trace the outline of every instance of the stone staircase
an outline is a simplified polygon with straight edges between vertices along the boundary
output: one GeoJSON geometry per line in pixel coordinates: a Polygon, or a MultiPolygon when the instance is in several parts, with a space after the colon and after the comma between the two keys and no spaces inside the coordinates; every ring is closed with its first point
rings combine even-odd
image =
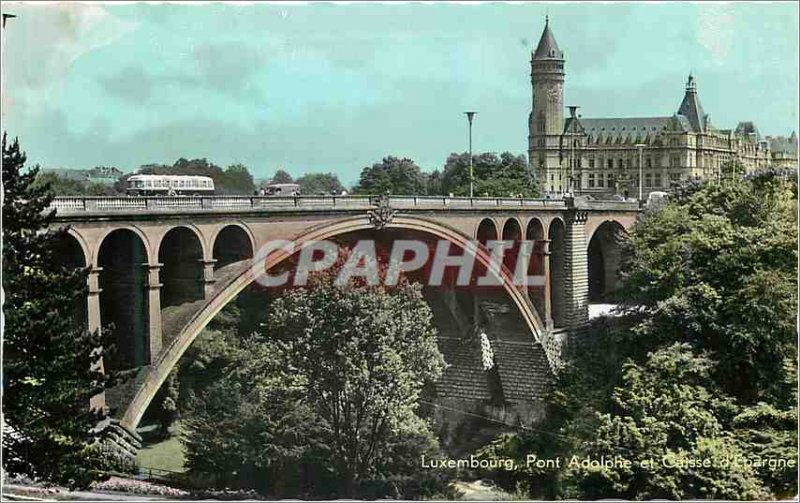
{"type": "Polygon", "coordinates": [[[437,396],[441,399],[488,401],[491,396],[486,374],[482,367],[477,346],[467,333],[462,333],[449,308],[437,291],[425,292],[425,298],[433,313],[433,321],[439,332],[437,342],[447,365],[446,369],[436,384],[437,396]]]}

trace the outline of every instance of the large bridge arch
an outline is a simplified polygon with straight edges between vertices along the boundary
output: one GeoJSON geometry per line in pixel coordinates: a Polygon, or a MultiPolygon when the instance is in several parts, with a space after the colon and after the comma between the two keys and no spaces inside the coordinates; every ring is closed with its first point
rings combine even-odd
{"type": "MultiPolygon", "coordinates": [[[[129,405],[120,423],[133,432],[155,394],[181,357],[205,326],[233,299],[260,276],[292,255],[285,250],[254,258],[252,265],[209,298],[203,307],[188,321],[179,334],[164,349],[149,370],[144,381],[129,405]]],[[[473,248],[473,239],[450,227],[419,217],[395,216],[384,228],[418,231],[449,242],[463,248],[473,248]]],[[[343,234],[375,228],[367,216],[352,218],[347,218],[318,226],[294,238],[296,249],[310,241],[329,239],[343,234]]],[[[546,327],[523,291],[512,284],[511,273],[504,267],[501,271],[502,286],[514,303],[530,331],[535,342],[540,343],[546,327]]],[[[488,270],[490,257],[485,247],[481,246],[476,250],[476,261],[488,270]]],[[[551,369],[556,368],[556,362],[549,361],[551,369]]]]}

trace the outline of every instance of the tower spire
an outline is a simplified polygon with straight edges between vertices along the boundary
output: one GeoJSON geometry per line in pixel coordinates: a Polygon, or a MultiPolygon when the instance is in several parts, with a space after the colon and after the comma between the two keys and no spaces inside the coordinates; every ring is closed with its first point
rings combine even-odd
{"type": "Polygon", "coordinates": [[[563,59],[563,53],[559,48],[554,36],[549,26],[549,15],[546,15],[546,23],[538,44],[536,49],[534,52],[534,59],[563,59]]]}
{"type": "Polygon", "coordinates": [[[677,113],[687,118],[690,124],[695,131],[705,131],[706,127],[706,117],[697,94],[697,87],[695,77],[690,73],[686,84],[685,95],[677,113]]]}

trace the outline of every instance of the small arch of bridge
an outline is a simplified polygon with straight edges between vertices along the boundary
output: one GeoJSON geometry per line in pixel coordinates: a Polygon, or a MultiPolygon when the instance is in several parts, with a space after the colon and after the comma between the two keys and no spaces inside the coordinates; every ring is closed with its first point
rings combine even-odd
{"type": "Polygon", "coordinates": [[[508,217],[504,221],[502,229],[502,240],[521,240],[523,236],[522,231],[523,227],[519,219],[515,217],[508,217]]]}
{"type": "Polygon", "coordinates": [[[204,244],[205,239],[200,230],[191,225],[180,225],[169,228],[160,238],[157,250],[157,263],[160,267],[159,278],[161,284],[160,293],[160,303],[162,308],[202,299],[204,294],[203,282],[204,276],[204,266],[207,255],[207,248],[204,244]]]}
{"type": "Polygon", "coordinates": [[[91,266],[95,268],[100,266],[98,261],[101,249],[108,236],[119,230],[127,230],[132,232],[138,236],[145,248],[148,261],[149,263],[153,256],[153,246],[151,241],[144,230],[135,224],[124,224],[124,223],[105,230],[97,237],[93,253],[91,257],[91,266]]]}
{"type": "Polygon", "coordinates": [[[256,240],[250,228],[241,221],[222,224],[216,229],[213,235],[209,236],[209,248],[211,251],[211,257],[215,260],[214,267],[216,269],[223,267],[237,260],[254,257],[257,249],[256,240]]]}
{"type": "Polygon", "coordinates": [[[208,259],[210,256],[207,237],[201,228],[194,224],[188,223],[180,223],[182,224],[172,226],[164,227],[158,234],[154,236],[154,246],[150,253],[151,263],[159,263],[159,257],[164,239],[173,231],[183,228],[189,231],[196,237],[202,253],[201,259],[208,259]]]}
{"type": "Polygon", "coordinates": [[[132,226],[117,227],[105,234],[100,242],[96,252],[96,262],[99,273],[98,285],[99,297],[99,316],[104,325],[114,324],[118,352],[112,366],[119,368],[130,368],[145,364],[150,360],[149,341],[149,299],[145,292],[148,284],[147,271],[144,266],[148,264],[146,238],[132,226]]]}
{"type": "Polygon", "coordinates": [[[499,226],[496,218],[492,217],[485,217],[479,221],[475,229],[474,238],[477,241],[481,244],[485,245],[487,241],[499,239],[501,226],[499,226]]]}
{"type": "Polygon", "coordinates": [[[618,221],[609,219],[604,221],[595,227],[587,240],[587,267],[588,301],[593,302],[608,301],[620,285],[619,271],[622,261],[622,252],[621,241],[628,235],[625,227],[618,221]]]}
{"type": "Polygon", "coordinates": [[[67,239],[72,239],[76,243],[80,250],[81,254],[81,260],[82,264],[81,267],[88,267],[91,263],[92,258],[90,250],[88,246],[84,237],[78,232],[74,229],[68,226],[66,233],[67,239]]]}

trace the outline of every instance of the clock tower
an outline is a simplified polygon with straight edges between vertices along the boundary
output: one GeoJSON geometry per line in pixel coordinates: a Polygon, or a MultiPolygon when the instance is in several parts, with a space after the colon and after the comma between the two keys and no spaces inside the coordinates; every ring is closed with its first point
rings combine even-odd
{"type": "Polygon", "coordinates": [[[532,108],[529,118],[529,166],[536,175],[543,190],[547,193],[560,193],[568,188],[568,174],[562,169],[559,155],[560,137],[564,128],[563,109],[564,59],[563,53],[559,48],[549,26],[549,18],[546,22],[542,35],[531,59],[532,108]]]}

